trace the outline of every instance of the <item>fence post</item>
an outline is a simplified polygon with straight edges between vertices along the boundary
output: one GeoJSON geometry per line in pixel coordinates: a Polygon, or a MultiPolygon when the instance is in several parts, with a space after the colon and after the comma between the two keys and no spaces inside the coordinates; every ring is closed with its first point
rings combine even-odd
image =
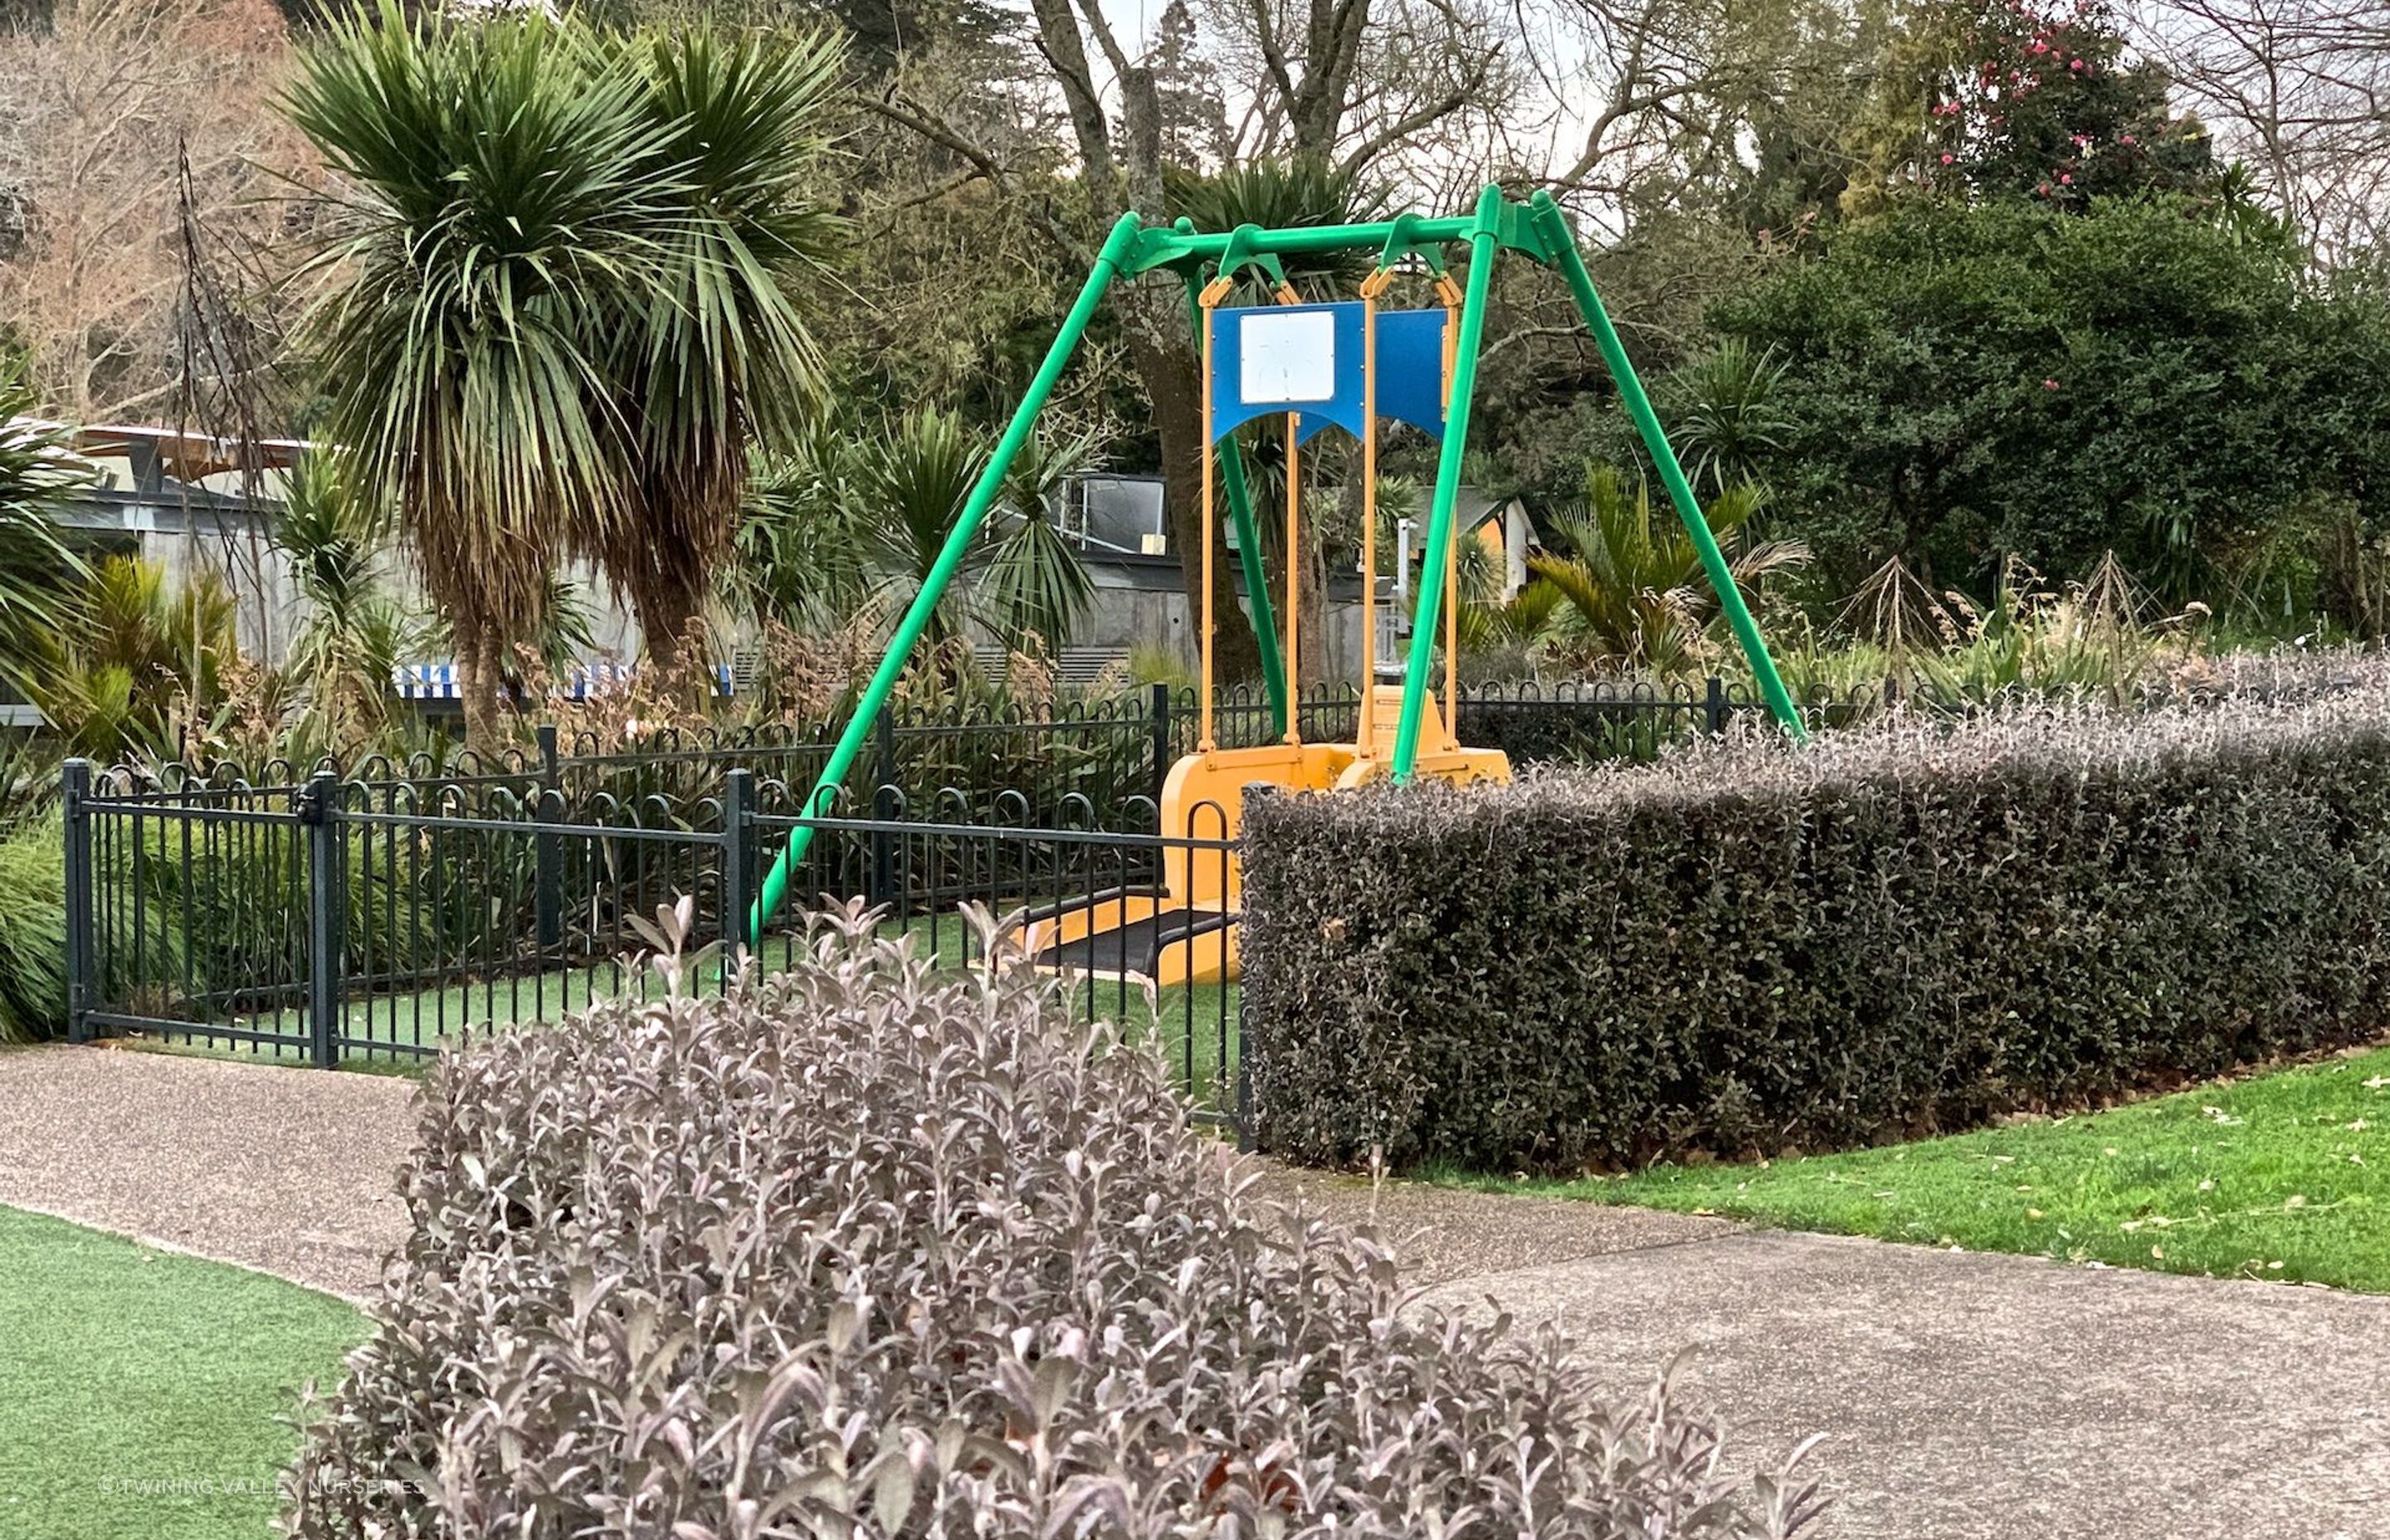
{"type": "MultiPolygon", "coordinates": [[[[897,772],[895,730],[892,708],[882,705],[876,721],[877,767],[869,805],[869,815],[876,825],[897,816],[894,809],[887,805],[890,788],[896,786],[897,772]]],[[[875,828],[870,837],[870,866],[867,902],[873,905],[888,902],[893,882],[892,836],[887,829],[875,828]]]]}
{"type": "Polygon", "coordinates": [[[1168,774],[1175,758],[1175,732],[1172,721],[1172,690],[1166,683],[1155,682],[1149,687],[1148,714],[1150,719],[1152,770],[1152,797],[1158,811],[1162,801],[1168,774]]]}
{"type": "Polygon", "coordinates": [[[338,1021],[341,1005],[346,889],[341,835],[337,815],[341,789],[337,776],[328,770],[313,775],[302,794],[301,823],[307,829],[310,926],[308,1004],[311,1062],[320,1068],[336,1068],[339,1059],[338,1021]]]}
{"type": "MultiPolygon", "coordinates": [[[[720,832],[722,894],[719,918],[726,955],[722,973],[726,985],[738,975],[733,959],[745,937],[748,911],[754,891],[754,843],[752,818],[755,805],[754,773],[743,766],[727,772],[721,806],[722,826],[720,832]]],[[[754,942],[760,949],[762,938],[759,933],[754,942]]]]}
{"type": "MultiPolygon", "coordinates": [[[[544,952],[560,947],[562,936],[563,850],[560,837],[545,831],[534,836],[535,930],[537,944],[544,952]]],[[[540,790],[535,806],[534,819],[544,823],[562,821],[558,728],[550,723],[537,725],[536,735],[540,764],[540,790]]]]}
{"type": "Polygon", "coordinates": [[[1713,735],[1722,732],[1727,725],[1728,709],[1724,684],[1719,676],[1713,674],[1707,680],[1705,699],[1703,704],[1706,730],[1713,735]]]}
{"type": "Polygon", "coordinates": [[[62,765],[62,795],[64,839],[64,893],[66,911],[64,951],[68,1041],[84,1044],[91,1039],[88,1017],[96,992],[96,967],[90,818],[85,803],[91,782],[91,762],[82,758],[69,758],[62,765]]]}

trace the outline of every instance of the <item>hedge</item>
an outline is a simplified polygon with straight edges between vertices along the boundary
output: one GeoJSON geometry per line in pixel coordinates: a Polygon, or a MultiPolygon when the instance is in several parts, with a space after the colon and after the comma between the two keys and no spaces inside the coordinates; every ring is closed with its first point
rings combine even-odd
{"type": "Polygon", "coordinates": [[[1313,1163],[1444,1162],[1493,1171],[1613,1169],[1698,1152],[1724,1156],[1845,1147],[1969,1126],[2008,1112],[2079,1105],[2369,1037],[2384,1029],[2390,974],[2390,676],[2374,668],[2335,694],[2109,716],[2084,709],[2023,709],[1953,726],[1904,718],[1828,736],[1801,750],[1741,732],[1647,766],[1536,776],[1503,789],[1394,788],[1350,795],[1253,798],[1245,823],[1243,996],[1256,1131],[1265,1148],[1313,1163]]]}

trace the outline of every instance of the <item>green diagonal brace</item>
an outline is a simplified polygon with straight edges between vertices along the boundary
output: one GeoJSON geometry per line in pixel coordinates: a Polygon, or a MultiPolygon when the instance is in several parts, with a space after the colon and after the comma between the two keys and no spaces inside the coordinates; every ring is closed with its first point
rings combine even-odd
{"type": "Polygon", "coordinates": [[[1470,228],[1471,256],[1454,360],[1453,372],[1417,605],[1413,616],[1413,634],[1394,743],[1392,776],[1398,783],[1411,779],[1438,630],[1446,563],[1467,440],[1476,367],[1504,204],[1498,186],[1488,185],[1482,193],[1470,228]]]}
{"type": "Polygon", "coordinates": [[[1808,736],[1799,712],[1779,674],[1754,619],[1746,604],[1619,337],[1593,285],[1566,219],[1548,193],[1538,191],[1532,200],[1533,217],[1550,258],[1561,269],[1686,530],[1769,710],[1795,742],[1805,742],[1808,736]]]}
{"type": "MultiPolygon", "coordinates": [[[[1233,432],[1226,436],[1225,453],[1213,443],[1202,446],[1202,454],[1217,456],[1218,475],[1232,522],[1237,532],[1240,558],[1250,605],[1250,622],[1257,640],[1266,692],[1279,737],[1286,733],[1289,706],[1285,675],[1262,545],[1250,503],[1241,450],[1233,432]]],[[[1188,288],[1189,309],[1196,338],[1199,374],[1209,368],[1202,351],[1202,314],[1195,275],[1189,274],[1188,288]]],[[[1182,553],[1182,561],[1200,558],[1200,553],[1182,553]]],[[[1208,388],[1208,382],[1199,378],[1198,390],[1208,388]]]]}
{"type": "MultiPolygon", "coordinates": [[[[1111,284],[1123,271],[1136,248],[1141,222],[1134,212],[1123,215],[1111,231],[1078,297],[965,505],[945,545],[892,636],[889,647],[800,812],[808,818],[826,815],[874,724],[976,534],[997,498],[1005,478],[1111,284]]],[[[761,932],[785,899],[790,879],[812,841],[814,827],[802,823],[792,829],[789,842],[767,874],[748,918],[749,943],[759,944],[761,932]]]]}

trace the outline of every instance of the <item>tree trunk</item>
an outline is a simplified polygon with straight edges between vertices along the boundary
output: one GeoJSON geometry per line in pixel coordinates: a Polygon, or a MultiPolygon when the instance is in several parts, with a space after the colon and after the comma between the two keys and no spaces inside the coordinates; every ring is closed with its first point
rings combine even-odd
{"type": "MultiPolygon", "coordinates": [[[[1303,511],[1304,537],[1295,557],[1300,599],[1299,632],[1302,681],[1308,690],[1329,690],[1351,677],[1346,664],[1329,649],[1331,633],[1327,622],[1329,599],[1325,557],[1316,533],[1316,513],[1308,498],[1316,484],[1305,488],[1306,499],[1303,511]]],[[[1306,473],[1307,483],[1314,480],[1306,473]]]]}
{"type": "MultiPolygon", "coordinates": [[[[1160,440],[1171,545],[1180,558],[1184,588],[1189,601],[1190,635],[1200,644],[1203,597],[1201,462],[1202,423],[1195,356],[1191,348],[1157,339],[1150,316],[1139,316],[1124,329],[1149,400],[1160,440]]],[[[1215,684],[1250,682],[1260,676],[1260,650],[1251,622],[1237,600],[1236,558],[1227,546],[1225,498],[1220,500],[1213,529],[1214,668],[1215,684]]]]}
{"type": "Polygon", "coordinates": [[[452,622],[452,633],[468,747],[484,757],[497,752],[508,738],[507,713],[500,697],[504,672],[498,665],[498,648],[486,627],[452,622]]]}
{"type": "Polygon", "coordinates": [[[707,676],[701,596],[690,595],[671,583],[652,582],[642,585],[630,596],[649,662],[662,675],[661,683],[671,694],[701,709],[711,697],[711,681],[707,676]]]}

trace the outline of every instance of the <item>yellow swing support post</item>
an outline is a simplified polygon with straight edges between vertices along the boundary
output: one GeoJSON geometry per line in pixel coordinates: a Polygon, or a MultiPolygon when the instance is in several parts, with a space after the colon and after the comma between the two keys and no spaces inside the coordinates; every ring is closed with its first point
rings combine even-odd
{"type": "MultiPolygon", "coordinates": [[[[1458,748],[1458,615],[1461,600],[1458,588],[1458,540],[1446,539],[1446,601],[1443,610],[1446,683],[1446,749],[1458,748]]],[[[1441,390],[1448,421],[1464,293],[1448,274],[1439,275],[1437,290],[1446,311],[1441,390]]],[[[1451,516],[1458,520],[1457,504],[1451,516]]]]}
{"type": "Polygon", "coordinates": [[[1377,680],[1376,636],[1378,448],[1377,395],[1377,301],[1393,280],[1393,269],[1381,263],[1359,286],[1358,296],[1362,302],[1364,354],[1362,456],[1362,609],[1360,696],[1356,741],[1364,753],[1375,754],[1377,680]]]}
{"type": "MultiPolygon", "coordinates": [[[[1285,630],[1282,650],[1288,702],[1282,741],[1292,747],[1301,747],[1300,604],[1301,539],[1299,509],[1301,486],[1300,413],[1289,412],[1284,417],[1286,494],[1284,546],[1285,630]]],[[[1283,304],[1299,303],[1299,295],[1291,286],[1279,288],[1276,298],[1283,304]]],[[[1205,391],[1208,403],[1211,388],[1207,375],[1205,391]]]]}

